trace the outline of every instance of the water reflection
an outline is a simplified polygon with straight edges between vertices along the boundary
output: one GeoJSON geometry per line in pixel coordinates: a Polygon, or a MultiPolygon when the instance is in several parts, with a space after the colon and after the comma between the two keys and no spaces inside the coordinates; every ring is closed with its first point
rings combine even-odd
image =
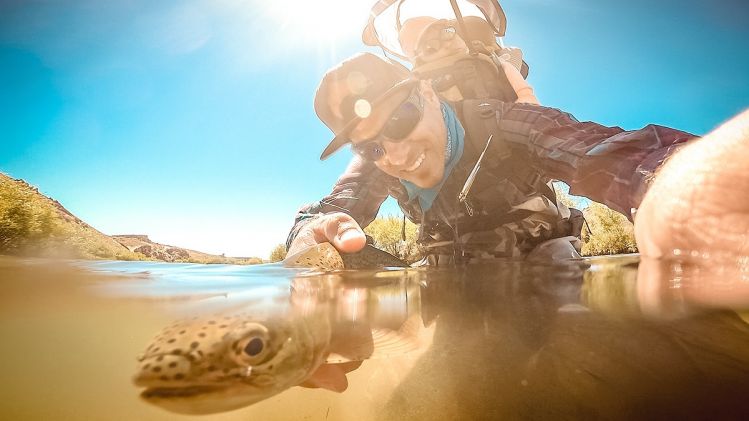
{"type": "Polygon", "coordinates": [[[749,325],[739,317],[749,306],[744,278],[728,278],[705,286],[696,275],[662,276],[674,273],[673,263],[649,263],[638,270],[637,256],[614,259],[601,258],[562,265],[529,265],[519,262],[451,269],[372,272],[357,271],[318,276],[296,276],[270,301],[237,304],[233,293],[200,302],[191,309],[199,315],[172,325],[156,338],[141,358],[136,383],[150,389],[143,394],[147,401],[179,413],[204,413],[224,411],[249,405],[295,386],[316,387],[342,392],[363,360],[371,360],[378,365],[363,381],[385,393],[364,417],[374,419],[597,418],[680,416],[690,418],[749,415],[749,403],[742,397],[749,388],[749,325]],[[392,374],[391,360],[405,353],[416,357],[392,374]],[[655,269],[660,275],[647,277],[655,269]]]}
{"type": "MultiPolygon", "coordinates": [[[[323,388],[342,393],[347,387],[346,373],[358,368],[364,359],[385,357],[417,351],[424,348],[428,343],[419,314],[419,284],[412,279],[415,273],[403,272],[392,278],[383,272],[366,287],[357,284],[353,278],[344,283],[342,275],[300,276],[292,280],[286,299],[275,299],[272,306],[243,306],[239,312],[225,297],[211,299],[227,306],[223,312],[197,316],[174,323],[162,331],[139,358],[139,367],[134,379],[136,386],[148,388],[140,395],[148,402],[177,413],[200,414],[227,411],[252,404],[295,386],[323,388]]],[[[215,303],[202,302],[202,309],[213,308],[215,303]]]]}
{"type": "Polygon", "coordinates": [[[691,310],[675,318],[651,317],[638,311],[638,287],[650,289],[636,283],[636,267],[598,261],[586,272],[569,267],[549,272],[536,267],[473,268],[455,277],[431,281],[422,295],[439,316],[433,345],[390,397],[381,418],[421,419],[438,415],[447,419],[521,418],[542,419],[619,418],[681,416],[690,419],[704,416],[725,417],[749,413],[749,405],[743,397],[749,387],[749,327],[732,311],[707,308],[685,296],[680,305],[691,310]]]}

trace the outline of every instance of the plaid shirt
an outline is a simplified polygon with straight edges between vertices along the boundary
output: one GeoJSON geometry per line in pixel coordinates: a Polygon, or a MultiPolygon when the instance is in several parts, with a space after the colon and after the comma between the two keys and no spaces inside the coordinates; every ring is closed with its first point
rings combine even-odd
{"type": "MultiPolygon", "coordinates": [[[[631,211],[639,206],[656,169],[685,142],[695,136],[684,132],[652,124],[635,131],[625,131],[618,127],[608,127],[590,122],[580,122],[570,115],[557,109],[535,105],[486,100],[478,106],[490,107],[495,117],[494,138],[501,139],[513,150],[512,157],[536,172],[542,181],[559,180],[569,184],[571,194],[588,197],[632,218],[631,211]]],[[[332,192],[321,200],[304,206],[299,211],[287,241],[287,248],[303,226],[320,214],[343,212],[352,216],[362,227],[366,227],[376,216],[382,202],[389,196],[394,197],[408,218],[417,223],[428,222],[430,214],[439,214],[438,218],[448,223],[466,217],[464,210],[454,205],[457,201],[454,196],[466,180],[465,176],[475,164],[478,155],[474,152],[465,154],[442,188],[432,208],[426,214],[421,211],[417,200],[409,200],[405,189],[398,179],[383,173],[372,163],[355,156],[334,186],[332,192]]],[[[555,236],[554,222],[569,216],[554,203],[549,203],[538,190],[534,192],[523,191],[515,184],[485,177],[485,187],[477,193],[493,206],[484,210],[484,214],[517,212],[519,208],[535,212],[522,220],[487,228],[484,232],[461,233],[460,243],[478,243],[494,255],[522,255],[539,242],[555,236]]],[[[472,137],[478,141],[477,129],[466,124],[465,113],[475,112],[464,108],[459,114],[466,130],[466,144],[472,137]]],[[[425,246],[448,239],[421,235],[419,241],[425,246]]],[[[481,168],[504,165],[490,153],[481,168]]]]}

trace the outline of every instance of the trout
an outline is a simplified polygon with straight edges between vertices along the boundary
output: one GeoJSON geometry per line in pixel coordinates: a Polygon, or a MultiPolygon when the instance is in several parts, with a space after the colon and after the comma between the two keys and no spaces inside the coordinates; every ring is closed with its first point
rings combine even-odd
{"type": "Polygon", "coordinates": [[[140,395],[145,401],[173,412],[187,414],[205,414],[227,411],[253,404],[295,386],[318,387],[340,392],[347,388],[346,373],[358,367],[364,359],[391,356],[424,348],[426,339],[419,314],[412,314],[417,306],[404,304],[395,312],[392,305],[377,304],[384,299],[387,303],[412,301],[419,296],[417,284],[403,282],[370,288],[330,288],[328,276],[297,278],[293,284],[288,308],[281,314],[260,318],[248,311],[230,315],[216,315],[180,321],[164,329],[149,345],[139,358],[134,384],[145,389],[140,395]],[[366,297],[353,307],[349,298],[354,295],[366,297]],[[351,314],[351,308],[358,308],[361,314],[351,314]],[[414,291],[406,292],[409,284],[414,291]]]}
{"type": "Polygon", "coordinates": [[[389,267],[410,267],[407,263],[391,254],[377,248],[368,243],[361,251],[353,253],[340,253],[334,246],[327,242],[311,246],[299,252],[284,259],[283,264],[286,267],[303,267],[314,268],[325,271],[348,269],[379,269],[389,267]]]}

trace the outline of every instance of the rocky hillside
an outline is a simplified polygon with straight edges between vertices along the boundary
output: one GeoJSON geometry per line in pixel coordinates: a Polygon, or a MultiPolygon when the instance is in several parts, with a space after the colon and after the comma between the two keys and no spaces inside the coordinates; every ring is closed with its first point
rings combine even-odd
{"type": "Polygon", "coordinates": [[[127,235],[109,236],[100,232],[68,211],[59,202],[40,193],[38,189],[19,179],[14,179],[0,172],[0,254],[26,256],[95,259],[140,260],[156,260],[172,262],[223,263],[246,264],[262,263],[260,258],[233,258],[208,254],[173,246],[154,243],[145,235],[127,235]]]}
{"type": "Polygon", "coordinates": [[[147,235],[113,235],[112,238],[130,251],[144,256],[151,259],[172,262],[224,263],[241,264],[255,264],[262,263],[262,259],[258,258],[248,258],[226,257],[222,255],[214,255],[188,249],[152,242],[147,235]]]}

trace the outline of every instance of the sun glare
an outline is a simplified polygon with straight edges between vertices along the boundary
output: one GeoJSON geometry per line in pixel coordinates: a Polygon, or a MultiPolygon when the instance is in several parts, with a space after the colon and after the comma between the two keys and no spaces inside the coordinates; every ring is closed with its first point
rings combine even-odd
{"type": "Polygon", "coordinates": [[[301,0],[272,1],[265,4],[267,16],[279,25],[280,33],[288,34],[296,42],[307,45],[312,44],[334,44],[358,40],[366,23],[373,0],[321,0],[317,1],[301,0]]]}

